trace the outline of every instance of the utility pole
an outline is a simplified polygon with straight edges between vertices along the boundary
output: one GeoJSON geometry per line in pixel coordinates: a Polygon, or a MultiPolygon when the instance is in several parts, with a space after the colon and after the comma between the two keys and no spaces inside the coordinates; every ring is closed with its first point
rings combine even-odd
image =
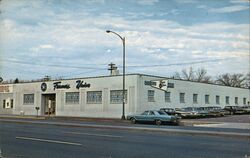
{"type": "Polygon", "coordinates": [[[117,70],[117,67],[115,66],[116,65],[111,62],[111,63],[107,65],[111,68],[107,69],[110,71],[110,75],[114,75],[114,71],[117,70]]]}

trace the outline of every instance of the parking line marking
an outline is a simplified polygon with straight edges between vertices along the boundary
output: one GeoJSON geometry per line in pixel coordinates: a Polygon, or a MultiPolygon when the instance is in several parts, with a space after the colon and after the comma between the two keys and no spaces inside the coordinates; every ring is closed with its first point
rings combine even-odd
{"type": "Polygon", "coordinates": [[[63,132],[69,134],[83,135],[93,136],[104,137],[117,138],[121,138],[124,136],[113,135],[99,134],[86,133],[74,132],[63,132]]]}
{"type": "Polygon", "coordinates": [[[45,142],[54,143],[60,144],[73,145],[82,146],[82,144],[70,142],[61,141],[55,140],[42,139],[38,138],[26,137],[16,137],[16,139],[28,140],[35,141],[45,142]]]}

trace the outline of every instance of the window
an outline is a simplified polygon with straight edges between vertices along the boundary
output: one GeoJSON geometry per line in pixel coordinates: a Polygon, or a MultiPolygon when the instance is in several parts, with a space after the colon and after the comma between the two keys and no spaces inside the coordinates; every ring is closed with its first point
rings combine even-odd
{"type": "Polygon", "coordinates": [[[154,102],[154,92],[156,91],[152,90],[148,90],[148,102],[154,102]]]}
{"type": "Polygon", "coordinates": [[[216,95],[216,104],[220,104],[220,96],[216,95]]]}
{"type": "Polygon", "coordinates": [[[34,104],[34,94],[24,94],[23,98],[24,96],[23,100],[23,104],[27,105],[32,104],[34,104]]]}
{"type": "Polygon", "coordinates": [[[196,104],[198,103],[198,94],[193,94],[193,103],[196,104]]]}
{"type": "Polygon", "coordinates": [[[168,88],[174,88],[174,83],[168,83],[168,88]]]}
{"type": "Polygon", "coordinates": [[[209,104],[209,95],[205,95],[205,104],[209,104]]]}
{"type": "Polygon", "coordinates": [[[151,111],[150,110],[149,115],[155,115],[153,111],[151,111]]]}
{"type": "Polygon", "coordinates": [[[171,93],[169,92],[165,92],[165,102],[170,102],[171,100],[170,99],[171,93]]]}
{"type": "Polygon", "coordinates": [[[226,96],[226,104],[229,104],[229,96],[226,96]]]}
{"type": "Polygon", "coordinates": [[[65,102],[68,103],[78,104],[79,102],[79,92],[66,92],[66,98],[65,102]]]}
{"type": "Polygon", "coordinates": [[[146,111],[141,114],[142,115],[148,115],[148,112],[150,111],[146,111]]]}
{"type": "Polygon", "coordinates": [[[243,98],[243,104],[246,105],[246,98],[243,98]]]}
{"type": "MultiPolygon", "coordinates": [[[[123,103],[123,90],[111,90],[110,93],[110,101],[112,104],[116,104],[123,103]]],[[[127,102],[127,90],[125,90],[125,102],[127,102]]]]}
{"type": "Polygon", "coordinates": [[[238,105],[238,97],[235,97],[235,105],[238,105]]]}
{"type": "Polygon", "coordinates": [[[6,103],[6,100],[3,100],[3,108],[6,108],[6,104],[5,106],[6,103]]]}
{"type": "Polygon", "coordinates": [[[180,103],[185,103],[185,93],[180,93],[180,103]]]}
{"type": "Polygon", "coordinates": [[[11,99],[11,108],[13,108],[13,99],[11,99]]]}
{"type": "Polygon", "coordinates": [[[102,103],[102,91],[88,91],[87,94],[87,103],[100,103],[98,104],[102,103]]]}

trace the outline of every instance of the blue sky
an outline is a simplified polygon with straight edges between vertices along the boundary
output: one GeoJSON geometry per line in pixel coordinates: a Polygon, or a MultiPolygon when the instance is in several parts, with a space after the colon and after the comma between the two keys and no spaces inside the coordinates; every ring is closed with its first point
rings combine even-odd
{"type": "Polygon", "coordinates": [[[1,0],[0,5],[0,73],[4,80],[19,78],[20,79],[37,79],[49,75],[55,78],[61,77],[66,78],[108,75],[107,65],[112,62],[116,64],[121,72],[122,60],[122,42],[117,36],[104,32],[108,29],[115,31],[126,38],[126,73],[142,73],[169,77],[175,73],[192,66],[194,69],[201,68],[207,69],[209,75],[214,76],[224,73],[242,73],[246,74],[249,70],[249,22],[250,16],[249,1],[245,0],[126,0],[76,0],[72,1],[66,0],[1,0]]]}

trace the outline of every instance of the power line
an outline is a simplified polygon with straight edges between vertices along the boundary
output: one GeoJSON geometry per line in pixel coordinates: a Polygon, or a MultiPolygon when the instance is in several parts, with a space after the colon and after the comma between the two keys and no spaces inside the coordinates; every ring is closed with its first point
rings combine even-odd
{"type": "Polygon", "coordinates": [[[82,69],[86,69],[101,70],[106,70],[106,68],[89,67],[83,66],[73,66],[67,65],[51,64],[46,64],[31,62],[24,61],[10,60],[6,59],[6,60],[0,62],[3,62],[13,63],[20,64],[30,65],[43,66],[48,66],[52,67],[67,68],[82,69]]]}

